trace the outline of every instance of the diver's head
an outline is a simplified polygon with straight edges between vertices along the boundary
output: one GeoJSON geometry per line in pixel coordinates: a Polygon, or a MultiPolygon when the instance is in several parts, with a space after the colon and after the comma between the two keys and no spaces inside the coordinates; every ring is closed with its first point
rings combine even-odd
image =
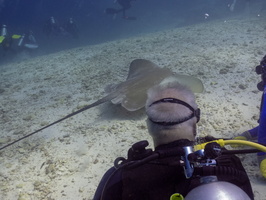
{"type": "Polygon", "coordinates": [[[171,81],[169,82],[165,82],[153,87],[148,90],[148,97],[146,103],[146,113],[148,117],[147,122],[149,132],[153,139],[155,146],[168,143],[180,139],[186,139],[194,141],[196,133],[196,124],[199,119],[199,110],[195,101],[195,97],[193,93],[187,88],[176,81],[171,81]]]}

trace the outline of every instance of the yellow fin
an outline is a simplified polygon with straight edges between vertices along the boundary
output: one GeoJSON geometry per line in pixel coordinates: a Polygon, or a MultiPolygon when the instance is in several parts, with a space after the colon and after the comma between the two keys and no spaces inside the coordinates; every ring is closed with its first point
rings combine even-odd
{"type": "Polygon", "coordinates": [[[13,36],[12,34],[12,38],[14,39],[18,39],[22,36],[20,35],[18,35],[14,34],[13,36]]]}
{"type": "Polygon", "coordinates": [[[260,164],[260,171],[263,177],[266,178],[266,159],[263,159],[260,164]]]}
{"type": "Polygon", "coordinates": [[[0,36],[0,43],[2,43],[2,41],[3,41],[5,37],[4,36],[0,36]]]}

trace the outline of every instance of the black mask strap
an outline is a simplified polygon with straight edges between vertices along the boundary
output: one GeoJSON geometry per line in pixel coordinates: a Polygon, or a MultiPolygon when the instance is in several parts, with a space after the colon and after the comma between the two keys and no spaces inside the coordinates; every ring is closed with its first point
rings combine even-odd
{"type": "Polygon", "coordinates": [[[192,111],[191,115],[182,119],[172,122],[167,122],[161,121],[163,122],[157,121],[155,121],[149,118],[150,121],[156,124],[162,125],[165,126],[171,126],[179,124],[189,120],[190,119],[194,117],[196,117],[198,122],[200,118],[200,110],[199,108],[195,110],[194,108],[187,103],[181,100],[173,98],[164,98],[154,102],[150,105],[148,106],[151,107],[153,105],[160,103],[173,103],[180,104],[188,108],[192,111]]]}

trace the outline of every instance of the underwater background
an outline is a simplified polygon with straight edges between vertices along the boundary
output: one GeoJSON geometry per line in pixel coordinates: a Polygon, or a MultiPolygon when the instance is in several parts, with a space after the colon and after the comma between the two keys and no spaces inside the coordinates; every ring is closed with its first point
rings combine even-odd
{"type": "MultiPolygon", "coordinates": [[[[132,60],[142,58],[153,62],[160,67],[167,68],[174,72],[199,78],[203,83],[205,91],[195,96],[202,113],[198,128],[198,136],[211,135],[215,137],[231,138],[258,125],[261,92],[255,87],[260,80],[254,69],[266,52],[266,0],[137,0],[131,2],[132,7],[125,12],[129,18],[123,18],[122,13],[110,14],[113,9],[121,9],[120,5],[112,0],[0,0],[0,27],[6,26],[9,35],[22,35],[31,31],[36,39],[38,48],[30,49],[17,47],[18,40],[14,40],[7,52],[0,43],[0,148],[77,110],[106,96],[104,88],[110,84],[125,81],[129,70],[129,66],[132,60]],[[64,30],[66,21],[71,17],[77,27],[78,38],[64,30]],[[51,34],[47,34],[46,26],[51,16],[55,19],[59,28],[51,34]]],[[[126,155],[131,145],[141,140],[148,140],[152,149],[152,142],[146,126],[146,116],[144,108],[133,113],[118,105],[107,102],[50,127],[15,144],[0,150],[0,200],[30,200],[34,199],[67,200],[77,199],[91,200],[102,176],[113,164],[115,158],[126,155]]],[[[266,200],[265,188],[266,180],[261,176],[256,156],[250,154],[239,156],[249,176],[256,200],[266,200]]]]}
{"type": "MultiPolygon", "coordinates": [[[[265,15],[265,1],[261,0],[238,0],[234,2],[234,0],[189,0],[137,0],[131,2],[131,8],[126,11],[127,15],[134,18],[134,20],[126,20],[122,18],[122,12],[115,15],[109,15],[104,11],[108,8],[120,9],[121,7],[118,3],[113,0],[12,0],[0,0],[0,25],[6,25],[9,34],[23,34],[32,31],[40,47],[29,54],[24,52],[23,56],[13,54],[20,54],[16,52],[11,52],[12,56],[8,55],[3,56],[1,60],[21,59],[53,52],[65,49],[81,46],[102,43],[107,41],[129,37],[171,28],[181,27],[213,20],[224,20],[241,15],[241,17],[258,16],[265,15]],[[45,25],[50,17],[54,17],[58,26],[62,27],[71,17],[77,26],[79,38],[74,38],[63,32],[49,36],[45,35],[44,30],[45,25]]],[[[16,46],[15,42],[11,45],[16,46]]]]}

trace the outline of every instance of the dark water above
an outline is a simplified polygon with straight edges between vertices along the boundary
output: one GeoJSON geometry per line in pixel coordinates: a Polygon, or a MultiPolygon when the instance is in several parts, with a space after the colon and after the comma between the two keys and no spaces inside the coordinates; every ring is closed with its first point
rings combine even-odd
{"type": "Polygon", "coordinates": [[[18,39],[14,40],[8,51],[4,50],[0,45],[0,64],[18,59],[24,59],[29,57],[51,53],[70,48],[87,45],[102,43],[107,41],[119,39],[161,30],[205,22],[211,20],[221,20],[238,16],[257,15],[266,15],[266,4],[265,0],[185,0],[138,0],[129,2],[132,7],[127,8],[128,0],[119,0],[115,4],[113,0],[6,0],[0,0],[0,26],[5,25],[7,26],[8,35],[22,35],[32,31],[35,38],[39,46],[35,49],[22,48],[18,49],[17,45],[18,39]],[[78,39],[66,30],[66,25],[71,17],[75,25],[78,39]],[[52,16],[55,19],[57,30],[47,34],[47,24],[52,16]],[[104,11],[107,9],[118,13],[108,14],[104,11]],[[123,18],[123,11],[118,11],[125,7],[125,16],[128,19],[123,18]]]}

